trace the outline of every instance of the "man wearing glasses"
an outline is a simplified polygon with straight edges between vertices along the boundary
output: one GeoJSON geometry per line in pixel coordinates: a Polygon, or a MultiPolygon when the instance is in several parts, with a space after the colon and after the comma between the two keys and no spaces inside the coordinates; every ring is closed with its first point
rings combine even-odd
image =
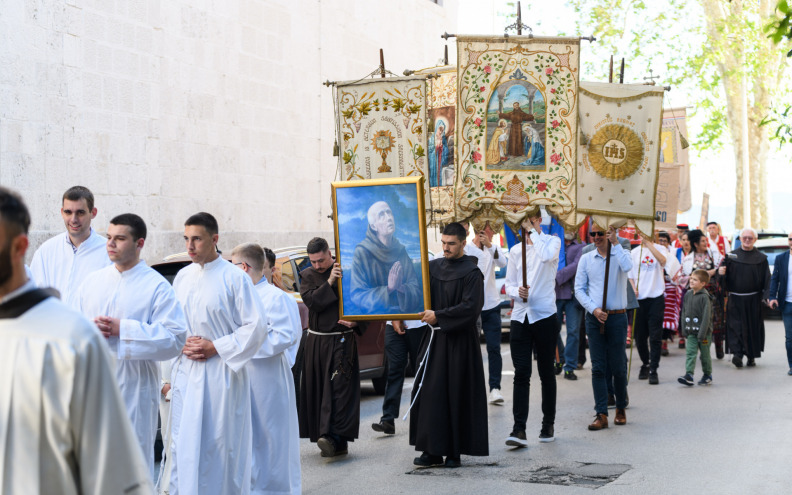
{"type": "MultiPolygon", "coordinates": [[[[770,308],[778,308],[782,315],[785,330],[786,340],[786,349],[789,368],[788,375],[792,375],[792,286],[789,285],[792,280],[792,274],[790,274],[790,250],[777,256],[774,262],[774,268],[770,284],[769,301],[770,308]]],[[[788,240],[791,251],[792,249],[792,232],[790,232],[788,240]]]]}
{"type": "Polygon", "coordinates": [[[725,265],[719,268],[719,274],[723,277],[725,289],[729,292],[729,296],[726,309],[727,345],[733,355],[732,362],[738,369],[743,367],[743,356],[747,356],[747,366],[751,367],[755,366],[755,359],[759,357],[764,349],[765,332],[761,309],[762,300],[768,298],[770,278],[769,264],[766,256],[753,247],[758,235],[751,227],[742,230],[740,237],[741,245],[727,256],[725,265]]]}

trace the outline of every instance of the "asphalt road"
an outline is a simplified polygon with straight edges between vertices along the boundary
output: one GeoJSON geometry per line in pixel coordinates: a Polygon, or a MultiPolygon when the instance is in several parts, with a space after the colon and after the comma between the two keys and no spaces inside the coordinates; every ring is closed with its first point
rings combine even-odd
{"type": "MultiPolygon", "coordinates": [[[[349,446],[349,455],[331,459],[321,458],[317,447],[306,439],[300,440],[304,494],[391,494],[414,493],[447,494],[512,493],[587,494],[596,489],[598,494],[675,494],[698,493],[729,494],[790,494],[790,446],[786,443],[792,436],[790,409],[792,405],[792,376],[787,376],[783,324],[778,320],[767,321],[766,351],[755,368],[735,369],[729,357],[713,363],[713,385],[686,387],[677,383],[677,377],[684,374],[684,350],[673,345],[670,356],[661,358],[659,386],[636,380],[640,362],[634,350],[629,388],[630,402],[625,427],[611,424],[608,430],[593,432],[586,430],[594,415],[589,362],[575,382],[558,378],[558,403],[554,443],[539,444],[538,438],[541,422],[539,379],[534,367],[528,424],[529,447],[515,450],[503,444],[512,427],[512,366],[507,342],[503,346],[504,365],[503,390],[505,406],[489,406],[489,457],[463,457],[461,469],[415,469],[411,461],[417,454],[408,442],[408,422],[397,421],[395,435],[387,436],[374,432],[369,426],[380,419],[382,398],[364,381],[360,438],[349,446]]],[[[405,413],[412,380],[407,378],[402,400],[401,415],[405,413]]],[[[697,361],[696,382],[702,374],[697,361]]],[[[486,366],[486,352],[482,346],[486,366]]]]}

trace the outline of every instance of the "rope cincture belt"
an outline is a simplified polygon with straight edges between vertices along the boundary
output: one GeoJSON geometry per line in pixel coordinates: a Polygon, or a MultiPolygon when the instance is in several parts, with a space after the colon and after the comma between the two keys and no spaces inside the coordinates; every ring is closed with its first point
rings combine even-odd
{"type": "Polygon", "coordinates": [[[729,292],[729,295],[742,296],[750,296],[755,295],[760,293],[757,290],[756,292],[744,293],[729,292]]]}
{"type": "Polygon", "coordinates": [[[339,332],[320,332],[314,331],[310,329],[307,329],[307,332],[311,334],[318,335],[324,335],[328,336],[333,335],[341,335],[349,333],[354,331],[355,330],[351,329],[339,332]]]}
{"type": "MultiPolygon", "coordinates": [[[[426,371],[428,367],[428,361],[430,353],[432,347],[432,343],[435,332],[440,330],[440,327],[430,326],[431,332],[429,341],[426,352],[417,369],[415,375],[417,377],[423,367],[423,372],[420,383],[418,384],[418,388],[408,409],[401,421],[406,421],[408,416],[420,393],[424,379],[426,375],[426,371]]],[[[415,390],[416,385],[414,381],[412,390],[415,390]]]]}

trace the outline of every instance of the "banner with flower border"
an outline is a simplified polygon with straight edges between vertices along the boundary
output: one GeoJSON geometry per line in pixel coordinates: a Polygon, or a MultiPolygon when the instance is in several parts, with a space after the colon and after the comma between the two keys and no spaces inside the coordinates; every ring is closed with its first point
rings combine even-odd
{"type": "Polygon", "coordinates": [[[455,148],[457,81],[456,66],[443,66],[415,71],[415,74],[428,75],[427,88],[427,157],[432,211],[428,223],[433,226],[442,226],[454,221],[454,179],[456,171],[455,148]]]}
{"type": "Polygon", "coordinates": [[[580,82],[580,114],[579,163],[577,173],[578,215],[591,215],[593,220],[603,228],[610,225],[620,225],[630,220],[643,235],[653,236],[661,141],[663,87],[657,86],[580,82]]]}
{"type": "Polygon", "coordinates": [[[336,83],[337,132],[340,137],[340,163],[342,180],[378,179],[415,176],[427,176],[427,162],[426,158],[427,140],[424,130],[426,121],[426,76],[382,78],[336,83]]]}
{"type": "Polygon", "coordinates": [[[579,38],[478,37],[458,36],[457,170],[455,186],[457,220],[468,219],[478,228],[487,221],[496,230],[504,221],[515,230],[529,212],[533,212],[542,205],[561,222],[569,225],[575,223],[575,177],[579,64],[579,38]]]}

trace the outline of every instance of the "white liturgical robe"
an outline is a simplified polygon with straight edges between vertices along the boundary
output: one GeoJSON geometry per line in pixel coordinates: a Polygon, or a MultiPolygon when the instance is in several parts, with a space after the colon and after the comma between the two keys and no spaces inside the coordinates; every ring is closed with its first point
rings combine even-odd
{"type": "MultiPolygon", "coordinates": [[[[17,318],[0,319],[0,453],[0,494],[148,494],[153,493],[153,484],[119,392],[104,338],[87,319],[55,298],[47,298],[17,318]]],[[[23,293],[35,287],[29,282],[18,293],[23,293]]]]}
{"type": "Polygon", "coordinates": [[[77,290],[88,274],[111,264],[106,251],[106,239],[91,229],[91,235],[75,249],[66,231],[44,242],[37,250],[32,259],[30,267],[34,283],[40,288],[53,288],[59,291],[61,300],[73,307],[77,308],[76,295],[77,290]]]}
{"type": "Polygon", "coordinates": [[[76,300],[80,310],[89,320],[101,315],[120,319],[120,334],[107,339],[116,368],[116,376],[126,407],[152,475],[154,477],[154,444],[157,428],[159,398],[161,387],[160,367],[158,361],[173,359],[180,354],[186,340],[187,324],[181,307],[172,288],[167,280],[141,260],[135,267],[120,273],[114,264],[87,275],[78,292],[76,300]]]}
{"type": "Polygon", "coordinates": [[[299,441],[299,430],[296,406],[296,397],[289,352],[299,345],[302,334],[300,315],[296,300],[284,291],[268,283],[265,277],[254,286],[266,309],[268,332],[268,339],[247,366],[250,374],[252,410],[253,456],[251,493],[258,495],[271,494],[301,494],[301,479],[299,441]]]}
{"type": "Polygon", "coordinates": [[[170,495],[196,495],[245,494],[250,493],[252,445],[250,382],[246,365],[262,346],[267,336],[266,311],[248,275],[219,257],[203,266],[194,263],[181,270],[174,281],[174,290],[184,310],[188,324],[188,336],[199,336],[212,341],[218,354],[204,361],[191,360],[182,354],[172,366],[171,438],[168,442],[171,461],[170,495]]]}

